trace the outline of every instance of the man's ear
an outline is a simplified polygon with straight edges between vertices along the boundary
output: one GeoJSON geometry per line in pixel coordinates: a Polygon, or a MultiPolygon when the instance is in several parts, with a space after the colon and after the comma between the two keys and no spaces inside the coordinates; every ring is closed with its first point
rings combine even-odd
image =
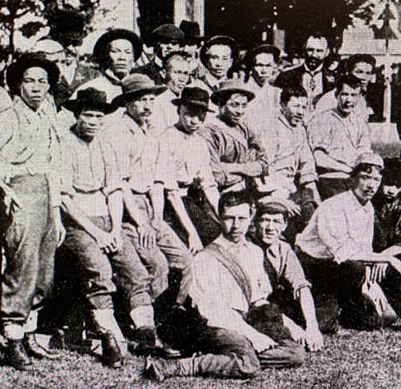
{"type": "Polygon", "coordinates": [[[167,72],[166,69],[162,68],[160,71],[160,73],[163,79],[165,80],[167,76],[167,72]]]}

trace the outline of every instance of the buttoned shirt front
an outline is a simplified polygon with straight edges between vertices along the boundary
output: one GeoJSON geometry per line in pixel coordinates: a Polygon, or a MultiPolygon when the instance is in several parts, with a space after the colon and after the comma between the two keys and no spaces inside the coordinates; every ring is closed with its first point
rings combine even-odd
{"type": "Polygon", "coordinates": [[[347,191],[326,200],[320,205],[314,213],[308,225],[303,232],[297,235],[296,243],[303,252],[314,258],[323,259],[331,259],[338,263],[341,263],[351,258],[363,260],[368,255],[372,252],[372,247],[374,227],[374,212],[372,204],[368,201],[364,206],[359,202],[353,191],[347,191]]]}
{"type": "Polygon", "coordinates": [[[261,192],[269,192],[276,189],[286,188],[290,193],[294,193],[298,190],[295,185],[295,177],[299,173],[299,183],[301,185],[313,182],[318,179],[315,167],[315,162],[307,140],[305,128],[301,125],[295,126],[291,126],[283,114],[280,114],[260,136],[268,158],[269,168],[269,175],[257,180],[258,187],[261,192]]]}
{"type": "Polygon", "coordinates": [[[164,155],[165,149],[161,149],[160,138],[161,133],[155,129],[150,129],[142,128],[130,117],[126,111],[119,111],[114,115],[110,115],[107,119],[106,128],[103,135],[106,142],[110,143],[115,151],[120,172],[123,179],[128,181],[130,187],[135,193],[146,194],[152,189],[155,182],[163,183],[166,189],[174,190],[177,186],[176,182],[170,173],[172,164],[169,159],[168,155],[164,155]]]}
{"type": "Polygon", "coordinates": [[[15,176],[28,174],[30,175],[41,174],[48,176],[51,201],[53,206],[60,206],[60,171],[61,161],[60,138],[58,131],[55,106],[50,99],[46,98],[37,111],[32,110],[20,97],[16,96],[10,109],[2,112],[0,116],[1,135],[0,140],[0,146],[2,169],[2,176],[5,181],[15,176]]]}
{"type": "Polygon", "coordinates": [[[169,155],[174,167],[172,174],[173,174],[180,187],[185,187],[197,181],[203,189],[217,186],[211,168],[211,159],[207,144],[204,138],[196,133],[192,134],[187,134],[174,126],[168,129],[161,138],[161,144],[166,150],[169,155]]]}
{"type": "Polygon", "coordinates": [[[321,65],[316,69],[314,71],[310,71],[308,67],[304,64],[305,71],[302,78],[302,85],[307,92],[308,93],[308,97],[312,99],[317,96],[323,94],[323,65],[321,65]]]}
{"type": "Polygon", "coordinates": [[[88,216],[106,216],[109,214],[107,204],[107,197],[117,190],[121,189],[122,185],[121,177],[117,168],[116,157],[109,144],[101,141],[101,136],[97,135],[93,140],[89,142],[85,141],[76,135],[76,127],[73,127],[69,136],[63,140],[63,154],[64,158],[63,173],[62,194],[72,197],[81,210],[88,216]]]}
{"type": "MultiPolygon", "coordinates": [[[[320,150],[336,161],[345,164],[350,168],[354,167],[358,158],[362,154],[371,152],[371,146],[370,133],[368,125],[362,118],[353,113],[346,117],[341,116],[337,108],[322,112],[317,114],[310,122],[307,129],[308,141],[313,152],[320,150]]],[[[328,168],[328,172],[320,174],[321,177],[334,178],[349,178],[348,174],[338,171],[334,168],[328,168]]]]}

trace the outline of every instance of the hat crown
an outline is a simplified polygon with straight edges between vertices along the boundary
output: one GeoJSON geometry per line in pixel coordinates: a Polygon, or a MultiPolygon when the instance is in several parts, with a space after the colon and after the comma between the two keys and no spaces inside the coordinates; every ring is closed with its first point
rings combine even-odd
{"type": "Polygon", "coordinates": [[[190,88],[192,87],[188,87],[183,89],[181,96],[181,100],[192,101],[197,102],[204,103],[207,105],[209,100],[209,96],[208,92],[200,88],[196,87],[190,88]]]}
{"type": "Polygon", "coordinates": [[[180,28],[184,33],[186,37],[196,37],[200,36],[200,27],[198,22],[192,22],[184,20],[183,20],[180,25],[180,28]]]}
{"type": "Polygon", "coordinates": [[[107,102],[107,96],[105,92],[104,91],[100,91],[94,88],[88,88],[83,90],[79,90],[77,93],[77,101],[84,105],[85,104],[89,104],[89,106],[94,105],[102,104],[106,104],[107,102]]]}
{"type": "Polygon", "coordinates": [[[133,92],[134,91],[139,91],[145,89],[150,89],[154,87],[155,87],[155,85],[154,81],[147,76],[143,74],[134,74],[130,75],[124,80],[122,85],[123,93],[133,92]]]}
{"type": "Polygon", "coordinates": [[[166,39],[164,40],[182,41],[184,38],[184,32],[174,25],[172,24],[165,24],[158,27],[154,30],[152,32],[153,37],[159,40],[161,40],[166,39]]]}

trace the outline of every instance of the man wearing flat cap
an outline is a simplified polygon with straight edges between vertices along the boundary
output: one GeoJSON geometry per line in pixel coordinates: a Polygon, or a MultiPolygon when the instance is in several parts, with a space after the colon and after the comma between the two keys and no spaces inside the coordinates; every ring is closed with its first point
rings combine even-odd
{"type": "MultiPolygon", "coordinates": [[[[122,81],[130,74],[133,69],[135,61],[138,60],[142,52],[142,39],[133,32],[123,29],[113,29],[102,35],[97,41],[93,50],[93,56],[95,60],[99,65],[101,70],[101,75],[88,82],[81,85],[77,90],[82,90],[91,87],[107,93],[107,101],[110,102],[118,95],[122,93],[122,81]]],[[[76,99],[76,93],[71,97],[76,99]]]]}
{"type": "Polygon", "coordinates": [[[381,183],[383,160],[376,154],[368,153],[360,155],[351,175],[351,189],[327,199],[318,207],[304,231],[297,235],[298,256],[303,266],[308,280],[312,282],[318,316],[326,316],[325,320],[328,325],[331,321],[332,330],[337,332],[338,324],[348,327],[360,329],[369,329],[381,327],[393,323],[400,312],[399,302],[391,307],[379,284],[386,284],[388,278],[397,278],[399,282],[394,284],[399,288],[401,262],[385,250],[380,253],[373,252],[374,212],[371,200],[376,193],[381,183]]]}
{"type": "Polygon", "coordinates": [[[185,87],[180,98],[173,99],[172,103],[177,107],[179,120],[174,125],[166,130],[161,139],[161,146],[165,148],[173,163],[172,173],[178,186],[177,191],[169,192],[170,198],[173,203],[180,200],[174,198],[177,196],[181,197],[191,221],[195,226],[203,244],[208,244],[217,237],[220,231],[217,219],[219,192],[210,165],[211,159],[207,144],[205,140],[199,133],[203,126],[209,107],[209,96],[207,91],[194,87],[185,87]]]}
{"type": "Polygon", "coordinates": [[[219,112],[216,118],[211,118],[205,125],[205,129],[201,131],[201,135],[207,140],[210,154],[213,173],[220,190],[243,190],[254,177],[259,177],[268,174],[268,167],[267,156],[258,136],[247,124],[244,119],[247,109],[248,103],[254,99],[255,95],[241,80],[229,80],[221,84],[220,88],[212,94],[211,101],[219,107],[219,112]]]}
{"type": "Polygon", "coordinates": [[[147,64],[136,69],[135,72],[147,75],[149,77],[157,84],[164,84],[164,78],[162,74],[163,64],[164,61],[169,54],[173,52],[179,51],[184,39],[184,33],[179,28],[172,24],[164,24],[152,31],[151,36],[155,57],[147,64]]]}
{"type": "MultiPolygon", "coordinates": [[[[123,82],[123,93],[113,100],[114,105],[123,107],[108,125],[105,137],[115,150],[117,161],[123,181],[123,190],[126,213],[123,219],[135,226],[131,232],[134,244],[141,258],[147,263],[151,270],[153,278],[148,280],[149,286],[159,294],[167,288],[167,278],[168,268],[178,269],[182,274],[179,290],[176,299],[176,306],[181,306],[185,303],[191,278],[191,271],[190,267],[192,256],[190,252],[183,243],[163,219],[164,201],[164,190],[174,190],[177,185],[171,174],[171,165],[163,155],[163,150],[160,143],[160,129],[152,123],[155,97],[167,89],[163,86],[157,85],[148,77],[142,74],[132,74],[123,82]]],[[[131,316],[138,330],[152,329],[154,342],[158,343],[153,316],[153,306],[149,301],[131,311],[131,316]]],[[[192,243],[197,237],[191,235],[188,240],[192,243]]]]}
{"type": "Polygon", "coordinates": [[[61,163],[60,138],[54,106],[49,103],[48,94],[58,81],[59,71],[56,65],[35,54],[30,53],[24,55],[9,67],[7,74],[7,82],[11,92],[15,95],[12,107],[1,114],[1,132],[0,143],[2,182],[3,193],[1,197],[2,237],[6,259],[6,264],[1,280],[1,319],[4,335],[8,340],[7,363],[19,370],[31,370],[33,366],[28,354],[38,357],[56,358],[55,352],[40,346],[36,341],[35,336],[39,309],[43,307],[45,300],[49,295],[53,279],[54,256],[56,248],[63,240],[65,231],[60,218],[60,183],[61,163]]]}
{"type": "Polygon", "coordinates": [[[215,36],[208,40],[201,49],[200,54],[200,59],[202,63],[206,68],[207,72],[197,80],[194,80],[193,85],[206,90],[211,94],[218,90],[220,84],[226,81],[229,77],[229,71],[235,62],[239,57],[239,48],[236,42],[233,38],[226,36],[222,36],[215,36]]]}

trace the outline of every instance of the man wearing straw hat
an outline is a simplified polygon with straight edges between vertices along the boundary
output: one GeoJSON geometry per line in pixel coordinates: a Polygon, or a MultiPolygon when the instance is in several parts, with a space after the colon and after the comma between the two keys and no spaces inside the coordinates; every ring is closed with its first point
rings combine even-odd
{"type": "MultiPolygon", "coordinates": [[[[181,280],[178,293],[175,302],[176,307],[182,308],[186,300],[191,279],[191,267],[192,255],[182,242],[163,219],[164,201],[164,189],[171,190],[176,188],[176,183],[171,175],[170,163],[161,163],[169,160],[163,157],[160,142],[160,129],[154,127],[153,118],[153,108],[156,95],[165,91],[166,86],[156,85],[148,76],[141,74],[132,74],[123,82],[123,93],[113,100],[113,105],[126,108],[117,112],[117,116],[108,125],[105,136],[114,148],[123,181],[123,189],[126,212],[125,219],[136,227],[131,231],[133,241],[140,256],[153,270],[162,269],[161,273],[153,273],[152,288],[162,292],[167,288],[167,278],[168,268],[178,269],[181,273],[181,280]]],[[[133,311],[131,316],[137,327],[145,326],[154,328],[153,315],[153,308],[150,304],[133,311]]],[[[197,248],[201,245],[194,226],[188,239],[190,248],[197,248]]]]}

